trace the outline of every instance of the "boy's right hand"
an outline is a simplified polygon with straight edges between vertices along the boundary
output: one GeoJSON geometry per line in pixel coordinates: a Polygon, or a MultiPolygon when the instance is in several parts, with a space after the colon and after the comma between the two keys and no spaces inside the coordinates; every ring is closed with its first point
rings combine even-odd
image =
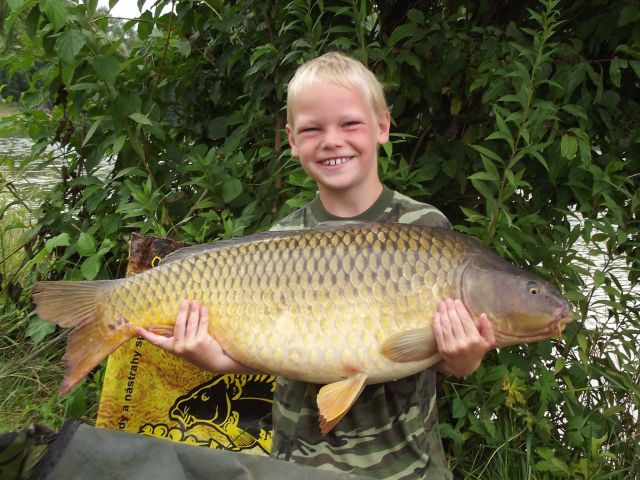
{"type": "Polygon", "coordinates": [[[168,336],[159,335],[141,327],[136,327],[135,332],[154,345],[188,361],[199,367],[215,373],[255,373],[255,371],[237,362],[227,355],[220,346],[208,333],[209,322],[207,309],[196,301],[184,300],[180,306],[174,327],[172,335],[168,336]]]}

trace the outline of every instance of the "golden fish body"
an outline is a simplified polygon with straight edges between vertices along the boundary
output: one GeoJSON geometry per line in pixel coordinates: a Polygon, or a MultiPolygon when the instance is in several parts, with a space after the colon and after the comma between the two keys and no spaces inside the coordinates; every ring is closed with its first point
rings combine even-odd
{"type": "Polygon", "coordinates": [[[62,389],[69,389],[121,343],[134,336],[134,326],[152,327],[173,325],[180,302],[186,298],[199,300],[209,309],[209,332],[233,359],[258,370],[312,382],[326,384],[357,378],[357,384],[384,382],[415,373],[439,361],[430,325],[439,301],[446,298],[461,298],[474,317],[486,312],[502,345],[546,338],[561,330],[570,319],[570,307],[550,285],[529,273],[517,269],[469,237],[452,231],[412,225],[357,225],[293,232],[273,232],[179,250],[158,267],[121,280],[96,282],[41,282],[34,287],[36,311],[43,319],[75,329],[70,335],[65,359],[69,368],[62,389]]]}
{"type": "Polygon", "coordinates": [[[371,383],[398,378],[422,369],[426,360],[416,364],[395,363],[381,354],[381,345],[393,334],[428,326],[439,299],[456,295],[459,282],[455,259],[464,257],[463,244],[447,244],[418,234],[419,230],[400,228],[359,229],[318,232],[312,231],[213,249],[173,262],[123,281],[105,298],[105,317],[116,320],[112,328],[119,329],[118,319],[129,319],[128,325],[151,326],[174,323],[177,306],[183,298],[199,299],[210,311],[210,332],[228,354],[238,361],[255,368],[317,383],[330,383],[357,371],[366,372],[371,383]]]}

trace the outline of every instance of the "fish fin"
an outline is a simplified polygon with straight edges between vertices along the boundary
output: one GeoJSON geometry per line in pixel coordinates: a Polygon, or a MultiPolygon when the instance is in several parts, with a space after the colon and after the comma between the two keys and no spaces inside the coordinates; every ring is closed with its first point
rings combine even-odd
{"type": "Polygon", "coordinates": [[[135,335],[133,327],[129,327],[126,319],[119,319],[117,326],[109,328],[109,320],[104,316],[103,301],[105,292],[114,286],[119,280],[82,282],[72,281],[47,281],[37,282],[33,288],[33,300],[36,305],[35,312],[42,319],[66,328],[72,328],[67,339],[67,347],[63,360],[66,366],[64,379],[60,387],[60,393],[65,394],[78,383],[96,366],[119,346],[135,335]]]}
{"type": "Polygon", "coordinates": [[[323,386],[318,393],[317,400],[320,417],[320,428],[323,435],[332,430],[335,426],[344,416],[355,402],[364,388],[367,375],[363,373],[359,373],[346,379],[323,386]]]}
{"type": "Polygon", "coordinates": [[[154,325],[147,328],[148,331],[155,334],[167,337],[169,337],[173,336],[174,330],[174,326],[172,325],[154,325]]]}
{"type": "Polygon", "coordinates": [[[252,241],[269,240],[289,236],[294,232],[267,231],[225,240],[221,240],[209,243],[197,245],[193,245],[181,248],[170,253],[162,259],[159,266],[194,256],[202,253],[214,250],[218,250],[246,243],[252,241]]]}
{"type": "Polygon", "coordinates": [[[194,245],[183,247],[170,253],[162,259],[159,266],[194,256],[204,252],[226,248],[250,242],[265,241],[281,238],[287,238],[294,235],[303,233],[307,234],[311,231],[318,232],[333,231],[343,229],[350,227],[361,227],[365,225],[379,225],[370,222],[347,220],[330,220],[319,224],[312,229],[301,229],[297,227],[291,230],[286,229],[261,232],[225,240],[220,240],[206,244],[194,245]]]}
{"type": "Polygon", "coordinates": [[[425,360],[437,354],[437,345],[432,328],[419,328],[397,333],[388,338],[383,344],[381,348],[381,354],[393,361],[403,363],[408,362],[425,360]]]}

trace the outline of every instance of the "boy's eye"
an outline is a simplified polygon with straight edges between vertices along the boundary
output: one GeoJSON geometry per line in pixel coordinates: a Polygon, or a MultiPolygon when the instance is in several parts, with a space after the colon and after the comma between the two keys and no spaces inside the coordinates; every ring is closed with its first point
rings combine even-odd
{"type": "Polygon", "coordinates": [[[302,128],[300,131],[300,133],[303,133],[314,132],[318,130],[316,127],[305,127],[307,128],[302,128]]]}
{"type": "Polygon", "coordinates": [[[346,127],[352,127],[356,126],[360,124],[360,122],[356,121],[347,121],[349,122],[345,122],[344,125],[346,127]]]}

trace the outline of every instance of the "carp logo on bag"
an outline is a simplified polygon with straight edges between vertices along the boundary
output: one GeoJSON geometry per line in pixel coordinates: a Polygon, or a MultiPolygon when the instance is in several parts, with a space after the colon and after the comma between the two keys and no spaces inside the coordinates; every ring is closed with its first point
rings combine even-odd
{"type": "Polygon", "coordinates": [[[182,441],[227,450],[243,450],[257,447],[268,454],[271,447],[271,413],[275,376],[269,375],[220,375],[207,382],[201,384],[176,399],[168,413],[168,418],[180,425],[181,429],[162,424],[153,425],[145,424],[138,433],[167,437],[173,440],[182,441]],[[215,430],[217,434],[211,434],[211,429],[215,430]]]}

